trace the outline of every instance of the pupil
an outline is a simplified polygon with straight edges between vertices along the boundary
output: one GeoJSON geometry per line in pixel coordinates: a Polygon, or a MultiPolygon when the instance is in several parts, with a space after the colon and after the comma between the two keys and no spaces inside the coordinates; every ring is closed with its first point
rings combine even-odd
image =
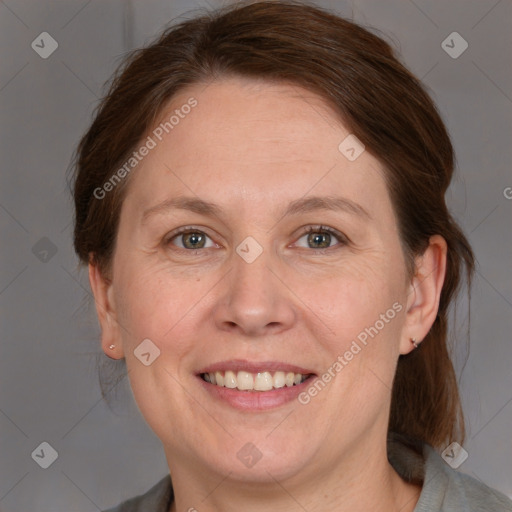
{"type": "Polygon", "coordinates": [[[321,234],[317,233],[315,234],[310,234],[308,240],[309,244],[321,244],[319,248],[325,248],[329,247],[330,243],[330,235],[327,233],[323,233],[321,234]]]}
{"type": "Polygon", "coordinates": [[[191,244],[193,249],[204,246],[204,238],[201,234],[195,233],[189,233],[184,235],[184,244],[186,248],[190,242],[190,246],[191,244]]]}

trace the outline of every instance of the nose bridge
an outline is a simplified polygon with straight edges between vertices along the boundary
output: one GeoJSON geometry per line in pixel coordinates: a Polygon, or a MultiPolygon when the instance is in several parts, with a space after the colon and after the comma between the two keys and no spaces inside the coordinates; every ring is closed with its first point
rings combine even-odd
{"type": "Polygon", "coordinates": [[[232,306],[237,308],[239,314],[252,315],[262,315],[267,311],[272,310],[272,305],[277,299],[276,294],[279,293],[275,288],[275,283],[272,283],[272,275],[269,269],[272,259],[268,249],[262,250],[260,254],[255,257],[255,248],[248,243],[241,243],[233,260],[233,269],[231,279],[229,294],[229,300],[232,306]],[[242,251],[249,249],[246,253],[242,251]]]}
{"type": "Polygon", "coordinates": [[[275,298],[271,292],[274,286],[270,281],[272,276],[269,267],[271,264],[271,260],[268,249],[264,251],[253,260],[247,260],[242,256],[240,256],[241,249],[239,249],[233,259],[231,290],[230,293],[232,300],[235,298],[256,302],[256,298],[272,302],[275,298]]]}
{"type": "Polygon", "coordinates": [[[295,317],[294,307],[284,287],[272,272],[270,267],[275,266],[271,250],[262,246],[249,236],[237,247],[232,259],[232,268],[225,283],[225,287],[222,299],[216,310],[216,321],[222,329],[236,328],[249,335],[263,334],[269,330],[276,330],[289,328],[295,317]]]}

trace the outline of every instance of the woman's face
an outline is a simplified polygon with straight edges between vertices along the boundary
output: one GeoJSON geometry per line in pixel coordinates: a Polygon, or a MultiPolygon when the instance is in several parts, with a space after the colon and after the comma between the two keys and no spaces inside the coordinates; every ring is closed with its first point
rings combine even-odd
{"type": "Polygon", "coordinates": [[[169,463],[249,480],[266,481],[332,469],[338,460],[382,442],[387,426],[392,382],[398,355],[408,351],[407,312],[413,300],[392,206],[380,162],[350,139],[339,147],[350,133],[317,96],[297,87],[232,78],[187,88],[174,98],[161,119],[166,122],[177,108],[180,120],[159,138],[149,133],[156,144],[136,166],[122,209],[108,294],[111,319],[103,332],[117,343],[117,357],[125,356],[134,395],[144,417],[164,444],[169,463]],[[209,371],[225,386],[207,382],[209,371]],[[180,109],[193,98],[198,102],[193,108],[180,109]]]}

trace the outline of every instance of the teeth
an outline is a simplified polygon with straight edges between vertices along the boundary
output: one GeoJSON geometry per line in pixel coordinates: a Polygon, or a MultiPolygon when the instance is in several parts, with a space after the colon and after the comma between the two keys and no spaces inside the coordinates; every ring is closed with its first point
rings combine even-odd
{"type": "Polygon", "coordinates": [[[280,371],[279,371],[274,374],[273,381],[273,386],[276,388],[281,388],[285,386],[285,376],[284,372],[280,371]]]}
{"type": "Polygon", "coordinates": [[[257,374],[254,384],[254,389],[258,391],[267,391],[273,388],[273,380],[272,375],[268,372],[263,372],[257,374]]]}
{"type": "Polygon", "coordinates": [[[250,373],[243,371],[239,371],[237,375],[237,388],[241,390],[249,390],[254,389],[254,379],[251,373],[250,373]]]}
{"type": "Polygon", "coordinates": [[[238,371],[235,375],[235,372],[229,370],[224,372],[219,371],[202,374],[202,376],[205,381],[221,387],[226,387],[232,389],[236,388],[243,391],[267,391],[284,387],[290,387],[301,383],[309,376],[298,373],[278,371],[273,374],[269,371],[259,372],[255,374],[244,371],[238,371]]]}
{"type": "Polygon", "coordinates": [[[228,388],[232,388],[232,389],[237,387],[237,379],[233,371],[226,371],[224,375],[224,386],[228,388]]]}

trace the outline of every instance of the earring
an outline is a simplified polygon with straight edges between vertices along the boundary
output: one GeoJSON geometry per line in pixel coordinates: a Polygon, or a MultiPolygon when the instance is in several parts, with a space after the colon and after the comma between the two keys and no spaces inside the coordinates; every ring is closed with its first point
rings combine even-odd
{"type": "Polygon", "coordinates": [[[113,350],[115,348],[115,344],[111,344],[109,347],[110,350],[113,350]]]}
{"type": "Polygon", "coordinates": [[[414,346],[414,347],[416,350],[421,342],[419,344],[415,338],[411,338],[411,342],[414,346]]]}

